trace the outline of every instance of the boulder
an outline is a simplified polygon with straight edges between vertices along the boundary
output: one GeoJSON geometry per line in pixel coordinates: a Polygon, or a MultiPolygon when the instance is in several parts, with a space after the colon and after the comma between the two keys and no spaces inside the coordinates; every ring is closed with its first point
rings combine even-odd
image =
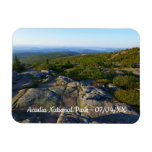
{"type": "Polygon", "coordinates": [[[87,114],[86,114],[79,112],[67,113],[69,112],[61,112],[57,121],[57,123],[91,123],[95,124],[100,123],[135,123],[139,118],[139,116],[138,115],[130,114],[118,113],[120,114],[113,114],[105,115],[93,118],[91,117],[87,114]]]}
{"type": "Polygon", "coordinates": [[[42,82],[46,83],[47,82],[51,81],[52,77],[51,75],[46,75],[46,77],[42,82]]]}
{"type": "Polygon", "coordinates": [[[34,75],[34,77],[39,78],[45,77],[45,76],[49,74],[45,72],[36,72],[34,75]]]}
{"type": "Polygon", "coordinates": [[[100,93],[100,95],[98,94],[88,94],[88,93],[83,95],[79,95],[79,99],[78,106],[89,109],[88,111],[88,115],[92,118],[95,118],[107,115],[114,114],[112,115],[120,113],[135,115],[138,116],[137,112],[136,112],[129,106],[127,104],[116,101],[114,99],[106,98],[107,99],[103,98],[102,97],[100,93]],[[96,110],[94,109],[98,110],[100,111],[95,111],[96,110]],[[95,109],[97,108],[99,108],[100,109],[95,109]]]}
{"type": "Polygon", "coordinates": [[[17,73],[18,72],[14,71],[12,73],[13,82],[15,82],[17,79],[17,73]]]}
{"type": "Polygon", "coordinates": [[[67,87],[64,93],[65,94],[69,94],[73,92],[78,88],[75,87],[67,87]]]}
{"type": "Polygon", "coordinates": [[[48,88],[49,90],[54,92],[59,95],[62,95],[63,94],[65,90],[65,86],[56,86],[54,87],[50,87],[48,88]]]}
{"type": "Polygon", "coordinates": [[[80,80],[80,85],[83,86],[91,86],[93,81],[95,80],[82,80],[81,82],[80,80]]]}
{"type": "Polygon", "coordinates": [[[125,124],[131,123],[131,124],[136,122],[139,118],[139,116],[138,115],[130,114],[118,113],[120,114],[112,114],[99,117],[98,117],[94,119],[95,121],[95,122],[99,123],[103,122],[101,123],[111,123],[109,124],[113,123],[117,123],[122,124],[122,123],[125,124]]]}
{"type": "Polygon", "coordinates": [[[21,74],[23,78],[32,78],[32,75],[29,73],[24,73],[26,74],[21,74]]]}
{"type": "Polygon", "coordinates": [[[64,93],[63,96],[62,100],[63,104],[64,107],[69,108],[76,106],[77,102],[78,94],[78,90],[77,92],[76,88],[67,88],[64,93]]]}
{"type": "Polygon", "coordinates": [[[48,70],[41,70],[42,73],[46,73],[49,74],[51,72],[48,70]]]}
{"type": "Polygon", "coordinates": [[[19,91],[15,97],[13,97],[12,102],[12,106],[13,104],[12,108],[15,108],[17,102],[21,97],[22,96],[24,95],[27,89],[23,89],[19,91]]]}
{"type": "Polygon", "coordinates": [[[60,99],[60,96],[59,96],[54,92],[44,88],[30,88],[32,89],[28,89],[25,94],[20,97],[16,103],[16,107],[26,110],[30,106],[37,106],[35,105],[43,106],[47,108],[48,105],[51,105],[51,104],[48,103],[52,103],[52,105],[55,105],[57,104],[60,99]]]}
{"type": "Polygon", "coordinates": [[[117,70],[115,71],[116,75],[124,75],[124,72],[122,71],[117,70]]]}
{"type": "Polygon", "coordinates": [[[17,90],[17,91],[22,89],[25,88],[30,88],[35,87],[35,83],[31,82],[33,81],[33,79],[32,75],[28,74],[20,74],[16,77],[19,77],[15,82],[13,85],[13,90],[17,90]]]}
{"type": "Polygon", "coordinates": [[[90,118],[95,118],[107,115],[113,114],[117,114],[117,112],[123,113],[125,114],[129,114],[138,116],[138,114],[130,107],[126,104],[125,103],[121,103],[115,100],[113,96],[108,93],[109,92],[104,91],[101,89],[91,86],[81,86],[80,90],[79,88],[78,106],[89,109],[88,112],[88,116],[92,117],[90,118]],[[95,109],[98,107],[102,107],[103,109],[101,111],[97,111],[96,113],[95,109]]]}
{"type": "Polygon", "coordinates": [[[57,123],[88,123],[92,121],[92,120],[89,116],[85,115],[82,116],[81,113],[76,112],[78,113],[75,112],[71,113],[66,112],[62,112],[59,117],[57,121],[57,123]]]}
{"type": "Polygon", "coordinates": [[[92,94],[90,93],[91,94],[86,94],[85,96],[86,100],[94,99],[97,100],[101,99],[101,95],[93,93],[92,94]]]}
{"type": "Polygon", "coordinates": [[[66,85],[69,87],[79,87],[80,85],[80,83],[76,81],[72,82],[71,82],[66,85]]]}
{"type": "Polygon", "coordinates": [[[57,79],[57,83],[60,85],[67,85],[65,84],[69,83],[74,81],[70,78],[63,76],[59,76],[57,79]]]}
{"type": "Polygon", "coordinates": [[[111,83],[110,83],[106,86],[107,92],[109,90],[113,91],[117,91],[120,87],[118,87],[114,85],[111,83]]]}
{"type": "Polygon", "coordinates": [[[97,88],[93,86],[81,86],[81,89],[79,93],[82,94],[86,95],[84,97],[90,96],[87,94],[91,94],[89,95],[94,96],[98,95],[102,97],[103,98],[113,98],[113,96],[106,92],[101,89],[97,88]]]}
{"type": "Polygon", "coordinates": [[[36,85],[31,82],[27,82],[29,83],[26,83],[22,85],[22,89],[25,88],[31,88],[35,86],[36,85]]]}

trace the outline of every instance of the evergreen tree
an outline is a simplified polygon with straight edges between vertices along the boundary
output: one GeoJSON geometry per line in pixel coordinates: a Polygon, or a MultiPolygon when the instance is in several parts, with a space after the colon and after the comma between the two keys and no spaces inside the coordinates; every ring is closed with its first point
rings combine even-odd
{"type": "Polygon", "coordinates": [[[16,55],[14,58],[13,66],[13,70],[17,71],[18,72],[22,72],[20,71],[24,70],[24,68],[21,64],[18,58],[17,57],[16,55]]]}
{"type": "Polygon", "coordinates": [[[49,60],[47,58],[44,62],[44,68],[48,70],[49,68],[49,60]]]}

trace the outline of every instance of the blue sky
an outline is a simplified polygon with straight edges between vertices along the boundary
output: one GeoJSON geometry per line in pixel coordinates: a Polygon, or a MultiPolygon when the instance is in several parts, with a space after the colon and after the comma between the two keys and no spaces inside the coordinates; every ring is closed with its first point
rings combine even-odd
{"type": "Polygon", "coordinates": [[[112,48],[110,47],[117,48],[124,48],[139,47],[139,43],[140,39],[138,34],[135,30],[129,29],[44,29],[37,29],[23,28],[15,31],[13,37],[13,45],[22,45],[27,46],[31,45],[44,46],[58,46],[60,47],[65,46],[69,47],[74,46],[82,47],[80,46],[87,47],[105,47],[112,48]]]}

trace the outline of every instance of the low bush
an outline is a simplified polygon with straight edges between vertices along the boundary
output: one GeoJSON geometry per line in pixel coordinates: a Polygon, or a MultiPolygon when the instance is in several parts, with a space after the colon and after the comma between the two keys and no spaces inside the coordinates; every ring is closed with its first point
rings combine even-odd
{"type": "Polygon", "coordinates": [[[136,76],[124,75],[126,76],[116,76],[113,80],[113,84],[117,86],[119,86],[126,89],[135,88],[139,88],[139,82],[138,78],[134,77],[136,76]]]}
{"type": "Polygon", "coordinates": [[[140,97],[139,91],[135,90],[136,89],[132,89],[126,90],[118,89],[118,90],[114,92],[114,95],[118,100],[133,106],[139,106],[139,97],[140,99],[139,95],[140,97]]]}

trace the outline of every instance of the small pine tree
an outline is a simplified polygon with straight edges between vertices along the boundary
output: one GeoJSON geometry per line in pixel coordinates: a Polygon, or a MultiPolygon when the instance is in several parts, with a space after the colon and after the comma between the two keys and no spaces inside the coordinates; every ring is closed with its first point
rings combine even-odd
{"type": "Polygon", "coordinates": [[[14,58],[13,66],[13,70],[18,71],[16,72],[20,72],[24,70],[24,68],[21,64],[18,58],[17,57],[16,55],[14,58]]]}
{"type": "Polygon", "coordinates": [[[47,58],[44,62],[44,68],[48,70],[49,68],[49,60],[47,58]]]}

